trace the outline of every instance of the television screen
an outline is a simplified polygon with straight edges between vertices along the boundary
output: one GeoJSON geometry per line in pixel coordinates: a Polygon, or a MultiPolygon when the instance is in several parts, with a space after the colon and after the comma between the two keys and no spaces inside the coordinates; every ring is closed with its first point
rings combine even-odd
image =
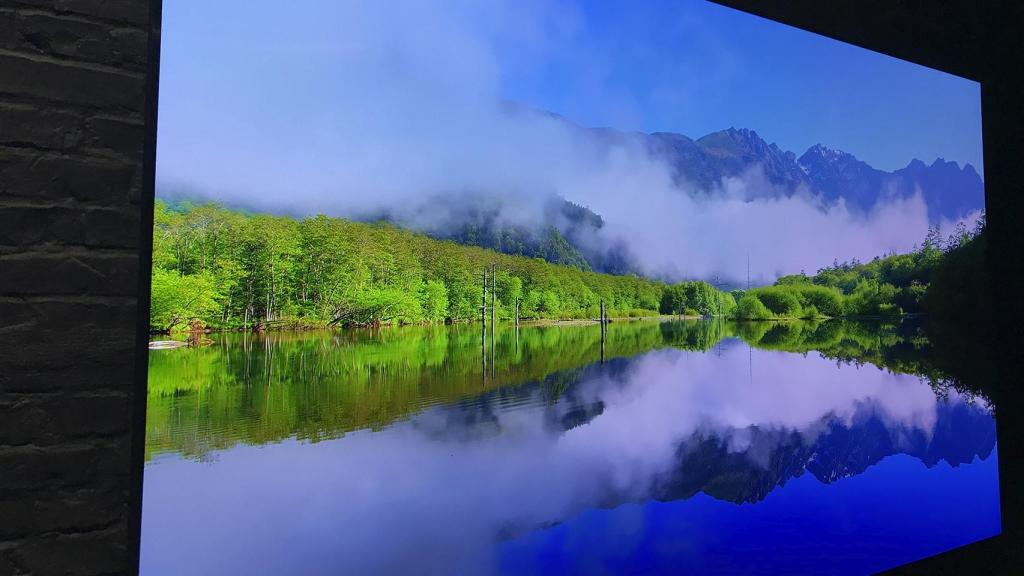
{"type": "Polygon", "coordinates": [[[980,84],[705,2],[460,1],[168,2],[163,7],[141,553],[141,574],[677,574],[869,574],[1000,533],[996,424],[973,323],[983,312],[984,189],[980,84]]]}

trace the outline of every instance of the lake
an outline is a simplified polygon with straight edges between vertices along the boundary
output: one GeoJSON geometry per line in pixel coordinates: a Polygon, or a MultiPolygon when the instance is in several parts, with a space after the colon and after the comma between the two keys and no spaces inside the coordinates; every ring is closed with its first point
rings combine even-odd
{"type": "Polygon", "coordinates": [[[896,326],[844,321],[759,323],[674,321],[612,322],[603,336],[599,325],[498,327],[493,331],[467,325],[259,334],[213,334],[213,346],[150,351],[141,566],[143,575],[182,574],[868,574],[1000,533],[996,432],[992,406],[983,394],[963,390],[933,366],[922,330],[910,322],[896,326]]]}

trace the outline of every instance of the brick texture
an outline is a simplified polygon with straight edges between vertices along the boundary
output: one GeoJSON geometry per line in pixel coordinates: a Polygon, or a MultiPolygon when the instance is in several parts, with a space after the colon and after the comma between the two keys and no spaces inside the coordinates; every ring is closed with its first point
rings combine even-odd
{"type": "Polygon", "coordinates": [[[133,426],[143,415],[134,413],[137,339],[140,233],[144,210],[142,187],[145,156],[150,0],[0,1],[0,575],[126,574],[135,572],[137,505],[132,496],[137,477],[132,465],[133,426]]]}

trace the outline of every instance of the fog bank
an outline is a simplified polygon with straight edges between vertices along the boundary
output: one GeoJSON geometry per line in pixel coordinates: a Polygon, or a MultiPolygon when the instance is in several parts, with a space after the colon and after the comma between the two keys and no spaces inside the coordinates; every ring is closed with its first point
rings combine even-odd
{"type": "Polygon", "coordinates": [[[554,40],[572,36],[576,21],[572,8],[545,2],[497,2],[485,9],[470,2],[448,3],[443,12],[428,2],[404,2],[402,10],[369,0],[345,3],[310,15],[306,28],[277,27],[270,4],[244,4],[245,22],[209,22],[210,33],[185,50],[172,40],[183,19],[201,17],[184,8],[171,12],[165,23],[165,71],[161,79],[161,112],[185,121],[159,124],[157,193],[170,195],[182,190],[197,196],[279,213],[348,216],[382,212],[400,215],[412,226],[427,229],[452,221],[460,198],[483,196],[500,200],[502,222],[527,225],[541,221],[545,204],[554,195],[595,210],[607,225],[584,242],[601,247],[624,242],[645,274],[671,279],[720,277],[741,284],[749,273],[754,283],[771,282],[777,275],[814,271],[833,262],[906,251],[924,238],[929,225],[922,197],[884,199],[868,214],[856,214],[841,204],[823,207],[810,192],[773,190],[756,165],[706,191],[671,179],[671,168],[626,134],[608,141],[561,118],[506,104],[502,87],[508,50],[516,50],[518,67],[541,66],[541,54],[554,40]],[[285,109],[269,105],[283,99],[296,104],[285,109]],[[218,34],[217,26],[228,26],[230,34],[218,34]],[[189,76],[175,72],[189,66],[189,76]]]}

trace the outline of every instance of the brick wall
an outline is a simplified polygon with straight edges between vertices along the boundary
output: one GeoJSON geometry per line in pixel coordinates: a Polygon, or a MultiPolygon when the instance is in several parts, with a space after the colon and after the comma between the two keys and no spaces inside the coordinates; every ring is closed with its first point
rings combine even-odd
{"type": "Polygon", "coordinates": [[[131,488],[138,479],[131,467],[133,386],[136,370],[137,301],[140,239],[140,225],[151,204],[143,195],[147,75],[151,2],[147,0],[27,0],[0,2],[0,574],[100,574],[129,572],[134,562],[136,520],[131,488]]]}

